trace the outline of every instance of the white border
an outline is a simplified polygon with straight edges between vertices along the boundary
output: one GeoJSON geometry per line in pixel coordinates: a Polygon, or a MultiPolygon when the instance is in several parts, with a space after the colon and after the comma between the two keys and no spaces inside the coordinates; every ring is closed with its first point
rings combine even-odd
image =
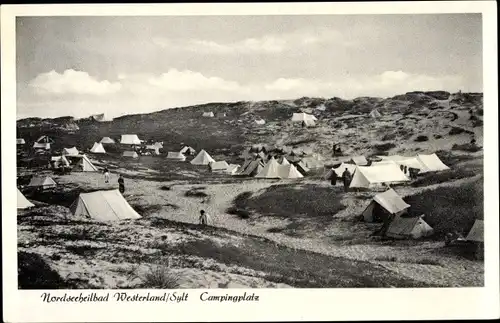
{"type": "MultiPolygon", "coordinates": [[[[499,218],[498,199],[498,101],[496,3],[492,1],[444,1],[438,2],[304,3],[215,4],[123,5],[22,5],[1,7],[1,41],[2,165],[3,286],[4,320],[8,322],[135,321],[222,321],[327,320],[476,319],[496,318],[500,316],[499,304],[498,237],[499,218]],[[407,14],[430,13],[464,13],[468,12],[483,13],[483,51],[485,131],[484,141],[485,209],[485,288],[405,289],[291,289],[275,290],[271,289],[245,290],[260,295],[260,302],[230,303],[206,303],[199,301],[199,294],[204,290],[184,290],[190,293],[190,301],[176,304],[140,303],[47,304],[40,301],[41,291],[17,291],[16,211],[14,187],[16,180],[15,171],[15,123],[16,119],[15,16],[69,16],[73,15],[112,16],[207,15],[273,15],[348,14],[407,14]]],[[[207,290],[224,294],[229,290],[207,290]]],[[[84,291],[77,290],[71,294],[78,294],[84,291]]],[[[241,290],[230,290],[236,294],[241,290]]]]}

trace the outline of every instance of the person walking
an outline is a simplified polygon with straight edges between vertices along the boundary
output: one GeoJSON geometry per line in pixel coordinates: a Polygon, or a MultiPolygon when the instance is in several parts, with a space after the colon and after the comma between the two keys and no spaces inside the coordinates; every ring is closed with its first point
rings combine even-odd
{"type": "Polygon", "coordinates": [[[200,211],[199,223],[202,225],[209,225],[209,224],[211,221],[210,216],[203,210],[200,211]]]}
{"type": "Polygon", "coordinates": [[[121,193],[123,194],[125,190],[124,179],[122,175],[120,173],[118,180],[120,194],[121,193]]]}
{"type": "Polygon", "coordinates": [[[110,175],[109,171],[107,167],[105,167],[104,170],[103,169],[105,183],[109,183],[110,175]]]}
{"type": "Polygon", "coordinates": [[[345,168],[345,170],[342,175],[343,183],[344,187],[344,191],[347,192],[350,184],[351,179],[351,175],[347,168],[345,168]]]}

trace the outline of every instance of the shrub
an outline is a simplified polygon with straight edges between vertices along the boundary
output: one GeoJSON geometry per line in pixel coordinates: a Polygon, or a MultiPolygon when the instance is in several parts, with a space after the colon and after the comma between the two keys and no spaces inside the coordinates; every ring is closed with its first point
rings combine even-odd
{"type": "Polygon", "coordinates": [[[161,262],[156,264],[150,265],[146,272],[139,276],[143,282],[143,287],[147,288],[164,289],[174,289],[179,287],[180,276],[172,272],[169,265],[161,262]]]}
{"type": "Polygon", "coordinates": [[[480,150],[481,150],[481,148],[474,144],[470,143],[467,143],[463,144],[455,144],[452,146],[452,150],[457,150],[471,152],[476,152],[480,150]]]}
{"type": "Polygon", "coordinates": [[[478,119],[473,120],[472,122],[472,126],[475,127],[479,127],[483,126],[483,120],[476,118],[478,119]]]}
{"type": "Polygon", "coordinates": [[[249,219],[251,214],[251,213],[243,209],[242,209],[235,207],[231,207],[226,210],[226,212],[229,214],[236,215],[242,219],[249,219]]]}
{"type": "Polygon", "coordinates": [[[161,190],[170,191],[171,190],[171,186],[164,185],[160,187],[161,190]]]}
{"type": "Polygon", "coordinates": [[[473,134],[473,132],[467,130],[459,127],[452,127],[452,128],[449,133],[449,135],[456,135],[460,134],[465,133],[473,134]]]}
{"type": "Polygon", "coordinates": [[[420,175],[418,179],[412,182],[411,186],[418,187],[425,186],[442,183],[454,180],[462,179],[463,178],[472,177],[476,175],[476,173],[470,170],[451,169],[437,173],[428,173],[420,175]]]}
{"type": "Polygon", "coordinates": [[[187,193],[183,194],[187,197],[199,197],[204,198],[202,197],[206,197],[210,196],[206,193],[201,191],[199,191],[196,189],[192,189],[185,192],[187,193]]]}
{"type": "Polygon", "coordinates": [[[148,205],[134,204],[130,206],[132,206],[134,210],[142,216],[147,216],[153,213],[157,212],[162,209],[162,206],[160,205],[148,205]]]}
{"type": "Polygon", "coordinates": [[[396,139],[396,133],[389,133],[387,134],[386,134],[382,137],[382,141],[385,141],[392,140],[396,139]]]}
{"type": "Polygon", "coordinates": [[[18,289],[65,289],[72,288],[72,284],[65,282],[59,274],[49,266],[41,256],[37,254],[20,251],[18,254],[18,289]]]}
{"type": "Polygon", "coordinates": [[[428,136],[424,135],[420,135],[416,137],[415,141],[418,142],[424,142],[429,140],[428,136]]]}
{"type": "Polygon", "coordinates": [[[375,149],[381,152],[384,152],[391,149],[396,147],[396,145],[395,144],[391,142],[386,142],[388,143],[378,144],[374,145],[375,149]]]}
{"type": "Polygon", "coordinates": [[[433,135],[435,139],[439,139],[442,138],[442,135],[438,134],[435,134],[433,135]]]}

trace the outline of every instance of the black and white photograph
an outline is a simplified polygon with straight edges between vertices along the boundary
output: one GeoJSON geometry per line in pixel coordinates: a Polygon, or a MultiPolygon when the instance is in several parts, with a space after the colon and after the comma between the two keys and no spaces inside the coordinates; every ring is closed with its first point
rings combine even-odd
{"type": "MultiPolygon", "coordinates": [[[[487,170],[485,154],[499,149],[487,144],[485,124],[497,115],[498,106],[485,104],[485,74],[491,64],[484,59],[485,33],[482,12],[332,14],[298,14],[112,15],[20,15],[15,17],[15,63],[14,106],[2,107],[15,113],[15,154],[17,199],[16,242],[6,247],[17,249],[17,290],[177,290],[207,289],[201,301],[210,300],[210,290],[223,290],[220,295],[239,289],[250,295],[261,289],[350,289],[485,287],[485,228],[498,238],[498,227],[484,225],[490,216],[498,218],[498,206],[485,206],[486,182],[498,168],[487,170]]],[[[14,159],[14,151],[2,152],[2,158],[14,159]]]]}

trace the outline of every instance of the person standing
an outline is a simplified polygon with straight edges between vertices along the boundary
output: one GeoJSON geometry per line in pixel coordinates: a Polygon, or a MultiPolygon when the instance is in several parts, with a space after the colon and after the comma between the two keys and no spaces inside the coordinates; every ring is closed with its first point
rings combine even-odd
{"type": "Polygon", "coordinates": [[[104,175],[105,183],[109,183],[110,175],[109,171],[107,167],[105,167],[103,171],[104,175]]]}
{"type": "Polygon", "coordinates": [[[342,175],[343,182],[344,186],[344,191],[347,192],[350,184],[351,179],[351,175],[347,168],[345,168],[345,170],[342,175]]]}
{"type": "Polygon", "coordinates": [[[204,210],[201,210],[200,212],[199,223],[202,225],[209,225],[209,222],[211,222],[210,217],[204,210]]]}
{"type": "Polygon", "coordinates": [[[337,174],[333,171],[331,176],[330,177],[330,181],[332,186],[336,186],[337,178],[337,174]]]}
{"type": "Polygon", "coordinates": [[[124,181],[124,179],[122,175],[120,173],[118,180],[120,194],[121,193],[123,194],[125,190],[124,181]]]}

